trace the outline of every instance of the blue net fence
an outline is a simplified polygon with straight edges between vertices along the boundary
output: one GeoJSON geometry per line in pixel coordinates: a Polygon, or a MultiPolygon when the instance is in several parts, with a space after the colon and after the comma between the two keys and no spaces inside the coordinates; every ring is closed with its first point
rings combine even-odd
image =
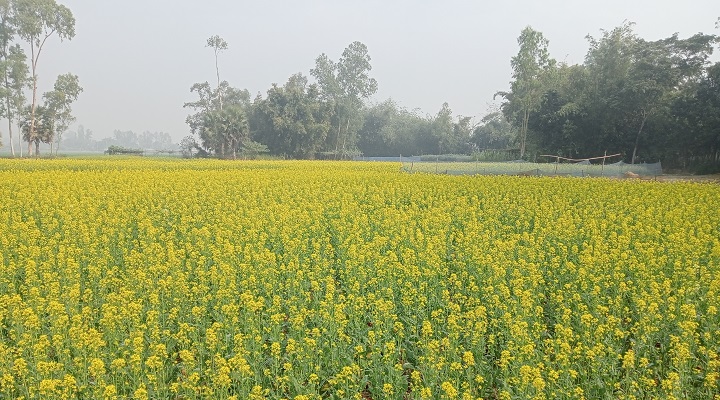
{"type": "Polygon", "coordinates": [[[628,164],[621,161],[612,164],[592,163],[586,161],[575,163],[540,163],[526,162],[521,160],[508,162],[456,162],[428,161],[413,157],[403,157],[401,161],[397,158],[378,160],[373,161],[382,161],[401,162],[403,171],[410,173],[434,173],[452,175],[508,175],[541,176],[612,177],[656,177],[662,174],[661,162],[653,163],[628,164]]]}

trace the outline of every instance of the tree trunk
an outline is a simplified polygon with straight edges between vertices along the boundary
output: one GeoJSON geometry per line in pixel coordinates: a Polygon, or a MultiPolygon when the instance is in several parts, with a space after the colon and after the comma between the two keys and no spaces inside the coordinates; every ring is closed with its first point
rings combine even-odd
{"type": "Polygon", "coordinates": [[[36,136],[35,127],[35,121],[36,101],[37,85],[37,81],[36,76],[33,80],[33,96],[31,108],[31,115],[30,128],[29,143],[28,141],[29,147],[28,154],[30,157],[32,150],[32,139],[36,136]]]}
{"type": "MultiPolygon", "coordinates": [[[[6,109],[8,114],[7,119],[8,117],[8,128],[10,144],[11,153],[14,158],[15,156],[15,152],[13,140],[12,125],[12,115],[10,103],[9,93],[6,93],[6,109]]],[[[9,85],[7,71],[5,71],[5,88],[8,89],[9,85]]]]}
{"type": "Polygon", "coordinates": [[[39,148],[40,142],[39,140],[35,140],[35,156],[38,157],[40,156],[40,152],[39,148]]]}
{"type": "Polygon", "coordinates": [[[334,159],[337,159],[339,146],[339,141],[341,130],[341,121],[338,114],[338,120],[339,118],[338,125],[338,131],[336,139],[336,146],[335,150],[334,159]]]}
{"type": "MultiPolygon", "coordinates": [[[[13,140],[12,129],[12,115],[10,103],[10,92],[8,74],[8,70],[7,65],[4,69],[4,80],[6,93],[5,94],[6,106],[8,122],[8,129],[10,145],[11,153],[12,156],[15,157],[15,152],[13,140]]],[[[8,53],[8,48],[9,44],[7,39],[3,43],[3,61],[7,63],[8,53]]],[[[2,21],[2,25],[3,29],[7,29],[8,20],[6,16],[2,21]]]]}
{"type": "Polygon", "coordinates": [[[346,127],[346,133],[344,137],[343,138],[343,143],[342,150],[344,153],[345,149],[346,141],[348,136],[350,120],[350,117],[348,117],[346,127]]]}
{"type": "MultiPolygon", "coordinates": [[[[30,108],[30,140],[27,144],[31,146],[28,151],[29,156],[32,151],[32,138],[34,138],[36,134],[35,129],[35,109],[37,105],[37,77],[33,71],[33,100],[32,105],[30,108]]],[[[33,70],[35,69],[33,66],[33,70]]]]}
{"type": "Polygon", "coordinates": [[[215,52],[215,62],[216,66],[217,84],[217,89],[218,95],[220,112],[223,108],[222,95],[220,88],[220,79],[218,61],[218,51],[216,47],[215,52]]]}
{"type": "Polygon", "coordinates": [[[12,157],[15,157],[15,152],[13,140],[12,125],[12,120],[8,119],[8,124],[10,145],[11,153],[12,157]]]}
{"type": "Polygon", "coordinates": [[[636,138],[632,156],[631,163],[631,164],[635,164],[636,154],[639,142],[639,139],[646,121],[647,117],[645,110],[642,110],[642,120],[636,138]]]}
{"type": "MultiPolygon", "coordinates": [[[[32,61],[31,65],[32,69],[33,90],[31,108],[31,116],[29,136],[28,149],[28,156],[32,156],[32,141],[36,134],[35,129],[35,114],[37,102],[37,76],[36,72],[37,60],[35,52],[35,48],[31,40],[31,53],[32,61]]],[[[39,154],[39,143],[36,143],[36,150],[38,150],[38,156],[39,154]]]]}
{"type": "Polygon", "coordinates": [[[521,140],[520,147],[520,158],[523,159],[525,154],[526,146],[526,142],[528,126],[529,114],[529,109],[526,107],[523,111],[523,118],[521,126],[520,139],[521,140]]]}

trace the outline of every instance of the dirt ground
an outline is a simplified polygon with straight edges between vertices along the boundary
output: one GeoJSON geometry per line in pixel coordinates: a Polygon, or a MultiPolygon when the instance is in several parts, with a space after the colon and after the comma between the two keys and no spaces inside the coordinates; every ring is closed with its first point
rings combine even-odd
{"type": "Polygon", "coordinates": [[[657,176],[656,180],[662,182],[692,181],[695,182],[707,182],[720,183],[720,174],[704,175],[693,175],[671,174],[666,174],[657,176]]]}

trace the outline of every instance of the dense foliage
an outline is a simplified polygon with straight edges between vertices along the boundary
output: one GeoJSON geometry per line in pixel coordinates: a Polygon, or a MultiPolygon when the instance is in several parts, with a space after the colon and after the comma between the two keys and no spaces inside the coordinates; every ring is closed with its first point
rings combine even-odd
{"type": "MultiPolygon", "coordinates": [[[[381,156],[450,153],[470,153],[474,147],[471,136],[474,128],[469,117],[454,117],[448,104],[444,103],[436,116],[429,116],[405,110],[390,100],[371,106],[366,100],[377,91],[377,81],[369,76],[372,68],[367,47],[362,42],[353,42],[344,51],[337,62],[322,53],[309,73],[315,79],[312,83],[301,73],[291,76],[284,85],[273,84],[264,97],[259,94],[251,103],[248,91],[231,88],[229,83],[219,79],[215,89],[209,82],[197,83],[190,90],[198,94],[198,100],[183,105],[195,111],[186,120],[193,135],[183,139],[185,153],[228,158],[231,153],[227,150],[243,152],[258,144],[265,145],[272,155],[300,159],[326,158],[345,159],[360,155],[381,156]],[[224,124],[216,124],[216,115],[235,105],[238,117],[224,124]]],[[[490,141],[495,145],[506,145],[510,140],[490,141]]],[[[511,134],[504,130],[503,135],[511,134]]]]}
{"type": "Polygon", "coordinates": [[[622,153],[626,162],[648,161],[653,162],[662,161],[665,166],[686,168],[706,166],[720,168],[720,127],[717,116],[720,112],[720,87],[718,83],[720,63],[709,65],[709,58],[718,39],[715,35],[698,34],[683,40],[676,35],[656,41],[647,41],[636,36],[632,30],[632,24],[626,24],[610,31],[604,31],[599,39],[589,37],[590,47],[583,65],[558,65],[544,68],[532,80],[535,89],[532,106],[526,108],[522,92],[514,89],[505,95],[504,114],[511,122],[526,119],[531,157],[541,154],[557,154],[568,157],[585,157],[601,155],[606,151],[610,154],[622,153]]]}
{"type": "Polygon", "coordinates": [[[274,85],[264,98],[260,95],[251,103],[247,92],[233,89],[223,80],[215,90],[207,82],[193,86],[201,100],[185,105],[201,111],[187,118],[192,131],[199,134],[201,154],[228,155],[215,142],[228,140],[222,129],[217,133],[201,123],[207,115],[217,112],[225,96],[228,103],[240,104],[248,120],[249,130],[240,121],[237,129],[243,137],[267,145],[271,154],[294,158],[380,156],[481,153],[486,158],[496,160],[518,159],[539,160],[538,155],[547,154],[578,158],[620,153],[627,163],[661,161],[667,167],[709,171],[720,168],[720,63],[710,65],[709,58],[718,39],[715,35],[698,34],[683,40],[676,35],[656,41],[647,41],[634,35],[631,22],[610,31],[603,31],[599,39],[588,36],[590,46],[584,63],[577,65],[560,64],[550,57],[548,39],[530,27],[523,30],[518,40],[520,51],[512,58],[513,78],[508,92],[497,92],[504,100],[499,110],[493,110],[476,124],[468,117],[454,115],[446,102],[434,117],[405,110],[390,99],[376,104],[367,104],[366,99],[375,92],[378,83],[368,76],[371,69],[367,48],[360,42],[351,43],[337,63],[322,54],[311,71],[315,84],[301,74],[293,75],[284,86],[274,85]]]}
{"type": "Polygon", "coordinates": [[[85,398],[282,399],[561,398],[712,398],[720,393],[720,233],[720,188],[716,185],[558,178],[462,177],[399,173],[396,164],[285,161],[281,162],[163,161],[136,159],[101,160],[0,160],[0,191],[11,194],[0,206],[0,397],[58,399],[85,398]]]}
{"type": "MultiPolygon", "coordinates": [[[[69,73],[58,76],[52,90],[42,95],[43,103],[39,104],[38,85],[38,67],[43,50],[49,38],[56,37],[61,40],[71,40],[75,35],[75,19],[70,9],[54,0],[1,0],[0,8],[0,118],[7,119],[11,153],[15,156],[15,148],[13,140],[13,126],[16,122],[21,125],[22,133],[19,138],[28,144],[28,155],[39,153],[41,142],[50,144],[52,153],[53,144],[60,142],[62,135],[74,120],[71,107],[83,90],[77,76],[69,73]],[[30,104],[26,104],[26,95],[25,90],[31,88],[30,104]],[[30,52],[30,58],[24,53],[27,47],[30,52]]],[[[19,140],[18,147],[22,156],[22,144],[19,140]]]]}

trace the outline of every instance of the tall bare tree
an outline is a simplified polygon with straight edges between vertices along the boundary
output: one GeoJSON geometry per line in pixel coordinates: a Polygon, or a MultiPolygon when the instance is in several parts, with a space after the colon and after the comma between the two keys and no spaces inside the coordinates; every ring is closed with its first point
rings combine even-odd
{"type": "Polygon", "coordinates": [[[227,42],[218,35],[215,35],[207,39],[207,47],[213,48],[215,57],[215,63],[217,79],[217,92],[220,111],[223,107],[223,95],[221,89],[221,82],[220,78],[219,69],[218,57],[220,52],[227,50],[228,46],[227,42]]]}

